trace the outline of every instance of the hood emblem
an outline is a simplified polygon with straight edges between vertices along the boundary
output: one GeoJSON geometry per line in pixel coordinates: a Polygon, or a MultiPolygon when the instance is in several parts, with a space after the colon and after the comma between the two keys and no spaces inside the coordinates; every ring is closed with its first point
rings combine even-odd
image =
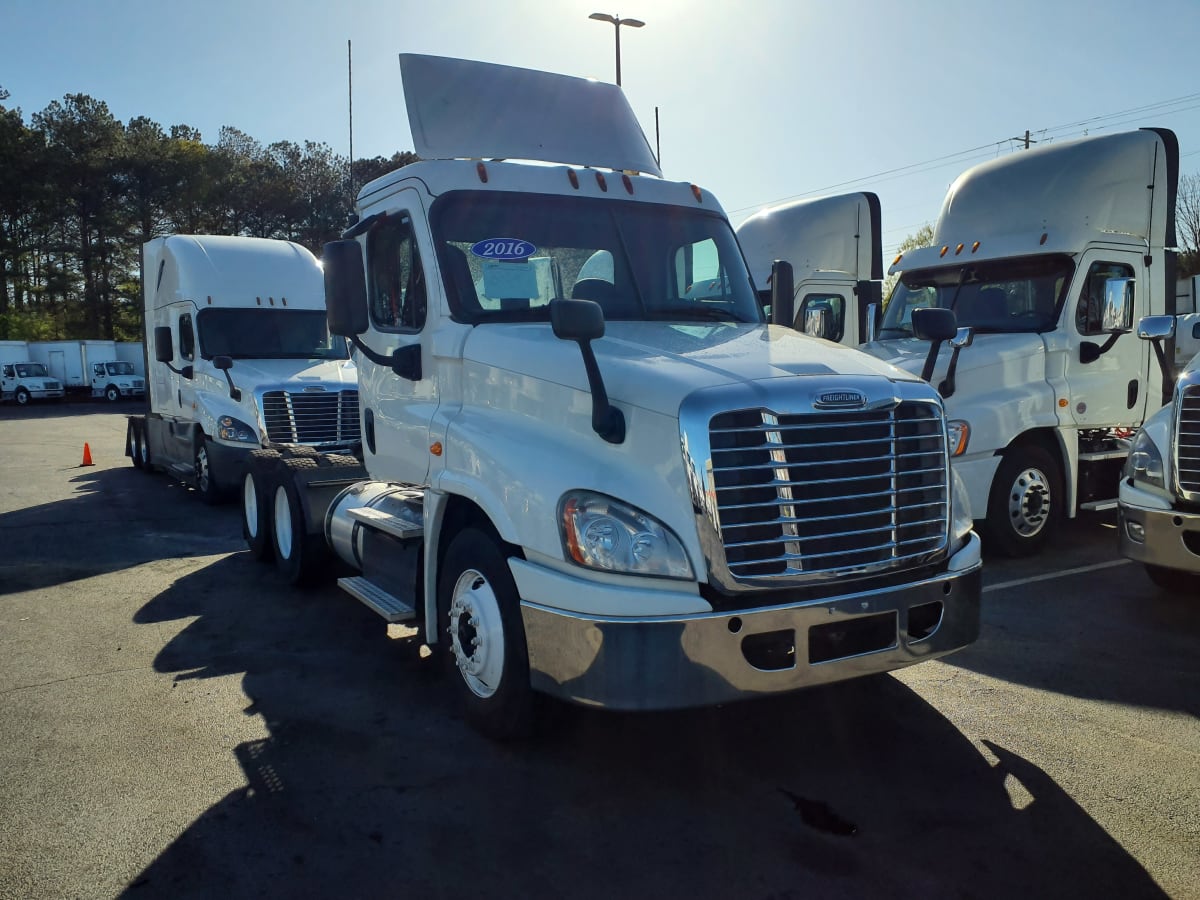
{"type": "Polygon", "coordinates": [[[867,401],[865,394],[854,390],[840,390],[836,391],[828,391],[818,394],[813,404],[816,409],[835,409],[839,410],[862,409],[866,407],[867,401]]]}
{"type": "Polygon", "coordinates": [[[323,392],[327,389],[323,386],[317,385],[315,386],[311,385],[303,387],[303,392],[323,392]]]}

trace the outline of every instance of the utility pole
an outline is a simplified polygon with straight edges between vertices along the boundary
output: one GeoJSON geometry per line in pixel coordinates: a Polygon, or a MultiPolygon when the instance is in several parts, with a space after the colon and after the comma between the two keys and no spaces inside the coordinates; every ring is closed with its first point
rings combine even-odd
{"type": "Polygon", "coordinates": [[[1031,132],[1027,129],[1024,133],[1024,137],[1013,137],[1009,140],[1023,141],[1025,150],[1030,149],[1030,144],[1039,142],[1037,140],[1031,139],[1031,132]]]}
{"type": "Polygon", "coordinates": [[[615,35],[616,75],[616,85],[621,86],[621,62],[620,39],[620,29],[622,25],[633,28],[639,28],[644,27],[645,23],[637,19],[627,18],[623,19],[618,15],[612,15],[601,13],[594,13],[589,16],[590,19],[607,22],[615,26],[615,35]]]}

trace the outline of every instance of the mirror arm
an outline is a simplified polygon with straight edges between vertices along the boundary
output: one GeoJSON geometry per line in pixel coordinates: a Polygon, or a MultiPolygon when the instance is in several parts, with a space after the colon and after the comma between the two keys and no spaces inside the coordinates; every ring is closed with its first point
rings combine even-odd
{"type": "Polygon", "coordinates": [[[938,389],[939,394],[944,398],[948,398],[954,394],[956,390],[955,376],[957,364],[962,346],[955,346],[949,363],[945,379],[939,384],[938,389]]]}
{"type": "Polygon", "coordinates": [[[930,383],[943,340],[931,340],[930,347],[921,375],[922,380],[930,383]]]}
{"type": "Polygon", "coordinates": [[[349,339],[353,346],[374,364],[389,368],[398,376],[411,381],[420,381],[422,377],[422,371],[420,351],[420,345],[416,344],[398,348],[389,356],[375,351],[363,344],[358,335],[350,335],[349,339]]]}
{"type": "Polygon", "coordinates": [[[590,341],[578,340],[578,344],[581,352],[593,400],[592,419],[593,430],[608,443],[619,444],[624,443],[626,432],[626,423],[622,411],[609,403],[607,394],[590,341]]]}

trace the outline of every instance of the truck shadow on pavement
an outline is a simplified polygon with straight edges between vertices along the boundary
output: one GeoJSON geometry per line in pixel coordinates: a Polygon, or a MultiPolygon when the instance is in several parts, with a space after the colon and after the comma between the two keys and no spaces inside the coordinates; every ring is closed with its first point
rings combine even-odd
{"type": "Polygon", "coordinates": [[[452,714],[447,687],[412,637],[388,638],[378,618],[332,588],[297,593],[276,584],[271,571],[236,553],[183,578],[142,607],[134,621],[145,624],[195,618],[157,653],[155,669],[180,681],[241,674],[249,715],[261,716],[269,736],[232,747],[247,782],[208,809],[127,887],[126,897],[360,896],[663,897],[862,897],[1165,896],[1144,869],[1039,768],[999,745],[976,746],[916,693],[888,675],[719,709],[635,715],[553,706],[545,733],[534,744],[497,745],[478,736],[452,714]],[[1014,780],[1024,788],[1020,802],[1009,795],[1014,780]]]}
{"type": "Polygon", "coordinates": [[[0,532],[6,542],[0,568],[0,595],[45,588],[137,566],[150,561],[233,552],[245,548],[237,508],[206,507],[197,497],[184,496],[192,490],[160,473],[146,474],[131,467],[96,469],[77,467],[78,474],[66,476],[77,492],[71,498],[0,513],[0,532]]]}

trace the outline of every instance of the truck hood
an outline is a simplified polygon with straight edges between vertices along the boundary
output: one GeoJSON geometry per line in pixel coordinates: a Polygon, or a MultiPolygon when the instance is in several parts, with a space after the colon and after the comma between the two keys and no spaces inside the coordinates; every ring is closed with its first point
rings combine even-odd
{"type": "MultiPolygon", "coordinates": [[[[993,390],[999,384],[1013,384],[1014,373],[1025,372],[1040,380],[1045,378],[1044,354],[1046,348],[1041,335],[1034,333],[978,334],[972,345],[961,350],[956,368],[957,392],[947,400],[947,408],[952,407],[967,394],[993,390]]],[[[862,350],[889,364],[919,377],[929,350],[929,342],[914,338],[871,342],[862,346],[862,350]]],[[[953,351],[948,344],[942,344],[931,381],[936,387],[945,377],[953,351]]]]}
{"type": "MultiPolygon", "coordinates": [[[[282,387],[289,383],[314,384],[336,385],[347,388],[356,388],[358,370],[351,360],[248,359],[235,359],[229,373],[238,389],[251,392],[261,388],[282,387]]],[[[223,382],[223,373],[213,369],[212,374],[223,382]]]]}
{"type": "MultiPolygon", "coordinates": [[[[605,336],[592,344],[607,391],[613,401],[675,416],[684,397],[699,389],[734,383],[813,376],[873,376],[913,382],[920,378],[852,348],[807,336],[787,328],[772,325],[686,324],[607,322],[605,336]]],[[[574,342],[554,339],[547,323],[481,325],[473,329],[464,347],[464,360],[581,390],[589,390],[580,350],[574,342]]]]}

